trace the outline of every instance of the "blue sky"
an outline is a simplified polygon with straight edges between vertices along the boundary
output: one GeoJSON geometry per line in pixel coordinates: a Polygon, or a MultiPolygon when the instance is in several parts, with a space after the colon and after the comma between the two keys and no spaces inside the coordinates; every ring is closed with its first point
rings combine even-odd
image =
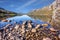
{"type": "Polygon", "coordinates": [[[49,5],[55,0],[0,0],[0,7],[1,7],[7,10],[19,13],[19,12],[26,13],[27,13],[32,10],[44,7],[45,6],[49,5]]]}

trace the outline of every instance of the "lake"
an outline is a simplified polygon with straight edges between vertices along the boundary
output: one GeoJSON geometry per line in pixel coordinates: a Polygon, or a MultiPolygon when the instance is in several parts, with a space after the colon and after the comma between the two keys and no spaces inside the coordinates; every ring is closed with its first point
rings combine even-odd
{"type": "Polygon", "coordinates": [[[52,26],[48,23],[38,19],[31,18],[31,17],[27,15],[23,15],[21,16],[17,16],[9,18],[7,18],[7,20],[11,20],[11,22],[1,22],[0,20],[0,28],[2,28],[6,26],[8,24],[10,24],[14,26],[15,22],[17,24],[22,24],[24,20],[25,21],[31,20],[34,24],[48,24],[48,28],[52,26]]]}

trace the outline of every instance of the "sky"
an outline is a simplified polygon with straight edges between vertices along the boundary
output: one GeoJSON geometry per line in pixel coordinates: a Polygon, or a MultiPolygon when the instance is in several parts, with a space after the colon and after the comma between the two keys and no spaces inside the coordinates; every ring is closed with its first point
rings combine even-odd
{"type": "Polygon", "coordinates": [[[5,9],[11,11],[19,13],[21,12],[22,13],[27,13],[35,9],[39,9],[44,7],[45,6],[49,5],[55,0],[0,0],[0,7],[5,9]]]}

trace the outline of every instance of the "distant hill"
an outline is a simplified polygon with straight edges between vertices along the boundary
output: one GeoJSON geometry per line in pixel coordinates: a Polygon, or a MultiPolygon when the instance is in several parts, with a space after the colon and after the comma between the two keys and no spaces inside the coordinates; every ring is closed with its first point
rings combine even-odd
{"type": "Polygon", "coordinates": [[[0,8],[0,19],[3,18],[5,18],[15,16],[17,15],[17,13],[6,10],[4,8],[0,8]]]}
{"type": "Polygon", "coordinates": [[[42,21],[47,21],[51,19],[52,17],[53,11],[52,6],[46,6],[40,9],[32,10],[32,11],[28,13],[28,15],[34,18],[44,20],[42,21]]]}
{"type": "Polygon", "coordinates": [[[33,11],[29,12],[28,16],[29,15],[51,15],[52,14],[52,10],[49,9],[49,6],[48,6],[46,7],[45,7],[41,9],[31,10],[33,11]]]}

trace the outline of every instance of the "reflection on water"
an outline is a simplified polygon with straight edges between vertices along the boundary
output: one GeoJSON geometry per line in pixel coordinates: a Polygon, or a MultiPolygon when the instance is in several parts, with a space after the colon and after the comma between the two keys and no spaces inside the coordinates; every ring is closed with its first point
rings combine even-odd
{"type": "MultiPolygon", "coordinates": [[[[42,20],[35,20],[35,19],[30,17],[26,15],[22,15],[24,16],[17,16],[9,18],[7,18],[7,20],[11,20],[11,22],[0,22],[0,26],[1,28],[6,26],[4,25],[10,24],[14,25],[14,23],[18,24],[22,24],[24,20],[25,21],[32,20],[32,22],[38,24],[43,24],[47,22],[43,22],[42,20]]],[[[47,26],[50,27],[50,24],[47,26]]],[[[47,24],[48,24],[49,23],[47,23],[47,24]]]]}

